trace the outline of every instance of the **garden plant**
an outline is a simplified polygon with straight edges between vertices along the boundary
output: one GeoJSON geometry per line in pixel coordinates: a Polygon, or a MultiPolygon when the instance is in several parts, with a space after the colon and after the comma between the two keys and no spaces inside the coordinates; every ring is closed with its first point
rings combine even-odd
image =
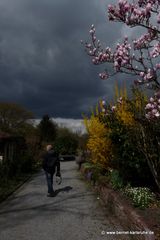
{"type": "MultiPolygon", "coordinates": [[[[132,185],[141,187],[147,185],[160,191],[160,160],[159,156],[160,150],[160,125],[159,121],[160,117],[160,12],[160,0],[138,0],[134,1],[120,0],[116,4],[108,5],[108,13],[109,21],[119,22],[127,27],[133,28],[137,28],[140,35],[136,34],[135,39],[130,39],[126,36],[112,49],[109,47],[103,48],[101,42],[97,38],[94,24],[91,26],[90,33],[91,41],[84,43],[85,49],[87,53],[92,59],[93,64],[98,65],[105,64],[104,72],[98,74],[101,79],[107,79],[114,76],[118,73],[122,73],[132,77],[134,81],[134,86],[132,86],[132,95],[129,99],[126,94],[126,90],[117,95],[117,101],[113,104],[107,103],[107,101],[100,102],[101,112],[94,117],[106,128],[103,132],[107,140],[112,147],[112,157],[103,164],[117,169],[125,184],[130,181],[132,185]],[[150,93],[151,97],[147,96],[145,89],[149,89],[150,93]]],[[[104,153],[103,159],[107,158],[104,153]]],[[[92,138],[90,133],[89,141],[92,138]]],[[[89,147],[91,152],[94,150],[89,147]]],[[[92,161],[96,162],[95,157],[92,161]]],[[[106,143],[106,149],[109,147],[106,143]]],[[[100,155],[101,149],[98,156],[100,155]]]]}

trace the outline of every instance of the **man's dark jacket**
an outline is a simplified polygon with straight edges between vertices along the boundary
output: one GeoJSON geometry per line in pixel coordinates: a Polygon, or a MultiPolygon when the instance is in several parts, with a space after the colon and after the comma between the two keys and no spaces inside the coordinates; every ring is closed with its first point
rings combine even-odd
{"type": "Polygon", "coordinates": [[[49,173],[53,173],[54,174],[56,170],[56,175],[59,176],[60,176],[60,165],[59,154],[57,154],[54,150],[50,150],[46,152],[43,156],[42,168],[49,173]]]}

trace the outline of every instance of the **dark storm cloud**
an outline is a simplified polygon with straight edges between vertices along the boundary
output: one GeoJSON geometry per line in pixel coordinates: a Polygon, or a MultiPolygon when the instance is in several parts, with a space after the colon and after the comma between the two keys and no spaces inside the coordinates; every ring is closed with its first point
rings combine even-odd
{"type": "Polygon", "coordinates": [[[0,75],[1,91],[0,100],[20,103],[34,112],[37,117],[47,113],[52,116],[57,117],[65,117],[80,118],[82,112],[86,112],[100,97],[105,95],[112,96],[113,87],[112,80],[107,83],[100,80],[97,75],[101,68],[92,66],[90,59],[86,55],[83,48],[80,43],[81,38],[85,40],[89,37],[88,32],[91,24],[94,23],[97,29],[97,33],[102,41],[111,45],[115,42],[120,35],[121,27],[115,24],[110,24],[107,20],[106,8],[109,1],[97,0],[83,0],[79,1],[73,0],[63,0],[59,1],[53,0],[0,0],[0,75]]]}

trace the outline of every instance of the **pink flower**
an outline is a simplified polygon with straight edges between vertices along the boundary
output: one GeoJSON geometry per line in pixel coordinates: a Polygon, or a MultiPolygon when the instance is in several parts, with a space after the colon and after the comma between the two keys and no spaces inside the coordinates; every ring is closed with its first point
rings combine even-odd
{"type": "Polygon", "coordinates": [[[160,117],[160,113],[157,111],[155,115],[157,118],[160,117]]]}
{"type": "MultiPolygon", "coordinates": [[[[123,23],[130,27],[139,27],[143,28],[144,32],[141,36],[135,39],[130,44],[127,37],[120,43],[116,45],[115,50],[108,47],[103,49],[99,40],[97,40],[95,29],[93,23],[90,29],[90,33],[91,43],[85,43],[86,51],[90,57],[91,56],[93,64],[98,65],[104,63],[109,63],[112,68],[110,72],[105,71],[99,74],[100,79],[105,79],[119,72],[134,75],[136,75],[135,84],[139,85],[143,85],[147,86],[156,90],[160,88],[160,77],[159,73],[160,67],[160,63],[155,61],[160,58],[160,30],[159,26],[160,22],[160,0],[118,0],[117,4],[110,4],[108,7],[108,12],[109,20],[123,23]]],[[[159,98],[155,97],[150,102],[154,106],[157,108],[156,104],[159,98]]],[[[151,110],[147,107],[146,109],[148,116],[152,116],[154,114],[147,112],[151,110]]]]}
{"type": "Polygon", "coordinates": [[[103,80],[107,79],[108,77],[107,73],[105,72],[101,72],[103,73],[99,73],[99,77],[103,80]]]}
{"type": "Polygon", "coordinates": [[[151,109],[152,107],[153,106],[149,103],[148,103],[145,108],[146,109],[151,109]]]}
{"type": "Polygon", "coordinates": [[[145,108],[146,112],[146,118],[150,120],[152,120],[156,119],[160,117],[160,101],[159,92],[158,92],[154,94],[154,97],[151,97],[149,101],[150,101],[146,106],[145,108]]]}
{"type": "Polygon", "coordinates": [[[113,111],[117,110],[116,109],[116,106],[112,106],[111,109],[113,111]]]}
{"type": "Polygon", "coordinates": [[[152,102],[154,102],[154,98],[152,96],[150,99],[150,102],[154,103],[152,102]]]}

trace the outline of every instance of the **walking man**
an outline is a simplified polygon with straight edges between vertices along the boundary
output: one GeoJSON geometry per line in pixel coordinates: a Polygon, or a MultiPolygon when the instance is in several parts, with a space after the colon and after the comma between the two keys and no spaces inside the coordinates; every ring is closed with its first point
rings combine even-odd
{"type": "Polygon", "coordinates": [[[48,188],[48,192],[47,196],[50,197],[54,197],[55,195],[55,193],[53,187],[53,177],[56,171],[56,176],[61,177],[60,169],[60,165],[59,156],[54,150],[52,145],[47,145],[46,148],[46,152],[43,157],[43,161],[42,166],[45,172],[47,183],[48,188]]]}

